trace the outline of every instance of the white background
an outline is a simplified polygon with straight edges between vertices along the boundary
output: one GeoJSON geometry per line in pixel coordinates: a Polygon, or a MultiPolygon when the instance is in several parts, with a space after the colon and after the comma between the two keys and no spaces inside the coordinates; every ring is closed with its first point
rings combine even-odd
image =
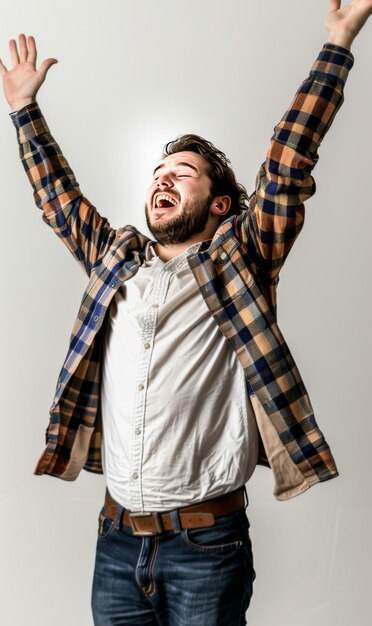
{"type": "MultiPolygon", "coordinates": [[[[229,155],[238,178],[252,192],[258,167],[264,158],[273,127],[284,112],[327,38],[322,22],[328,10],[328,0],[186,0],[105,0],[51,2],[44,0],[8,2],[1,1],[0,54],[9,63],[8,40],[22,32],[36,35],[41,60],[49,55],[59,58],[40,93],[39,102],[85,193],[115,227],[131,223],[144,230],[143,204],[153,167],[165,142],[186,131],[206,136],[229,155]]],[[[371,438],[370,394],[371,308],[372,295],[370,261],[372,175],[370,149],[372,134],[371,98],[372,23],[367,25],[352,48],[356,61],[347,83],[344,104],[322,146],[316,171],[317,195],[308,203],[306,225],[282,272],[279,290],[279,322],[296,359],[315,407],[317,419],[336,457],[341,476],[285,503],[273,498],[271,472],[259,466],[248,485],[249,511],[257,577],[249,614],[249,626],[365,626],[370,623],[371,545],[372,512],[370,454],[371,438]]],[[[86,279],[76,262],[41,219],[18,156],[15,134],[5,101],[0,104],[1,299],[0,316],[1,341],[0,622],[7,626],[91,626],[90,595],[98,512],[104,495],[104,479],[84,472],[74,484],[32,474],[42,449],[50,404],[86,279]]]]}

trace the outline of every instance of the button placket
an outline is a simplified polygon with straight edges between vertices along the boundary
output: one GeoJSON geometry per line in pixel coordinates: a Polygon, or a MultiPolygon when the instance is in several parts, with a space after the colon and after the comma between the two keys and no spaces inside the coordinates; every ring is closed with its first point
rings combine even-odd
{"type": "Polygon", "coordinates": [[[170,272],[163,272],[163,268],[159,268],[159,272],[154,279],[152,289],[148,291],[146,299],[150,302],[143,319],[141,338],[142,350],[141,348],[138,364],[136,390],[134,401],[133,420],[133,434],[131,448],[130,476],[131,504],[133,510],[142,510],[146,507],[143,500],[142,477],[143,451],[144,447],[146,407],[147,383],[150,368],[152,351],[156,333],[157,322],[159,310],[159,304],[164,302],[170,279],[170,272]]]}

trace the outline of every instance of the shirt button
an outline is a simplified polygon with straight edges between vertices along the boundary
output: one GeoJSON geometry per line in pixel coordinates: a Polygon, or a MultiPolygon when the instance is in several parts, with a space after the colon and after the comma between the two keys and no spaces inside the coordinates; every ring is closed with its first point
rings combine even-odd
{"type": "Polygon", "coordinates": [[[96,322],[97,322],[99,318],[96,314],[93,318],[93,321],[96,322]]]}
{"type": "Polygon", "coordinates": [[[138,478],[138,473],[134,472],[132,475],[132,479],[135,480],[139,479],[138,478]]]}
{"type": "Polygon", "coordinates": [[[156,304],[156,303],[151,306],[155,309],[159,308],[159,304],[156,304]]]}
{"type": "Polygon", "coordinates": [[[144,389],[144,385],[143,384],[139,384],[138,387],[139,390],[143,390],[144,389]]]}
{"type": "Polygon", "coordinates": [[[145,343],[144,346],[145,349],[149,349],[150,348],[150,344],[149,343],[145,343]]]}
{"type": "Polygon", "coordinates": [[[141,429],[140,428],[136,428],[135,430],[135,434],[138,435],[142,434],[141,433],[141,429]]]}

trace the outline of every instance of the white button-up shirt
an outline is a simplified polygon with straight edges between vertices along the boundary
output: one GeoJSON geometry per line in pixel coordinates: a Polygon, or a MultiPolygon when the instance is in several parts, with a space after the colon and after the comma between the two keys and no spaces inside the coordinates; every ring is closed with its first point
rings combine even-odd
{"type": "Polygon", "coordinates": [[[135,275],[119,289],[109,309],[109,319],[104,344],[101,401],[103,428],[103,464],[108,489],[114,499],[131,511],[163,511],[184,506],[231,491],[246,483],[255,469],[258,453],[258,432],[246,387],[244,372],[234,352],[219,330],[201,295],[187,261],[187,256],[199,248],[200,243],[196,243],[179,256],[166,262],[161,261],[150,242],[146,250],[146,259],[135,275]]]}

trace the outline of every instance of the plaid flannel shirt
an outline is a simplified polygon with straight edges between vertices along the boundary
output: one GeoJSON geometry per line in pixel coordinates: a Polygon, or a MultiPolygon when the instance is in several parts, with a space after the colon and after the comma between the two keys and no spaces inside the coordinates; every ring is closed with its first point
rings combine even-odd
{"type": "MultiPolygon", "coordinates": [[[[282,501],[301,493],[314,484],[337,476],[338,472],[330,450],[315,420],[308,394],[292,356],[276,322],[276,288],[279,272],[303,225],[304,215],[303,202],[315,192],[315,184],[311,172],[317,160],[317,150],[343,100],[343,88],[354,58],[347,50],[328,43],[323,48],[308,77],[301,85],[290,107],[276,127],[267,156],[258,173],[255,192],[246,211],[223,222],[211,240],[202,243],[198,251],[188,257],[188,262],[211,314],[243,366],[260,436],[260,463],[272,467],[275,482],[274,495],[282,501]]],[[[43,220],[52,227],[90,277],[72,332],[69,349],[59,377],[46,434],[46,446],[36,466],[35,473],[52,475],[67,480],[76,480],[81,468],[102,474],[101,454],[100,381],[103,336],[105,331],[105,314],[118,288],[135,274],[142,262],[147,238],[131,225],[114,230],[82,194],[73,173],[52,136],[37,104],[33,103],[11,115],[17,130],[22,162],[33,187],[36,204],[43,212],[43,220]]]]}

